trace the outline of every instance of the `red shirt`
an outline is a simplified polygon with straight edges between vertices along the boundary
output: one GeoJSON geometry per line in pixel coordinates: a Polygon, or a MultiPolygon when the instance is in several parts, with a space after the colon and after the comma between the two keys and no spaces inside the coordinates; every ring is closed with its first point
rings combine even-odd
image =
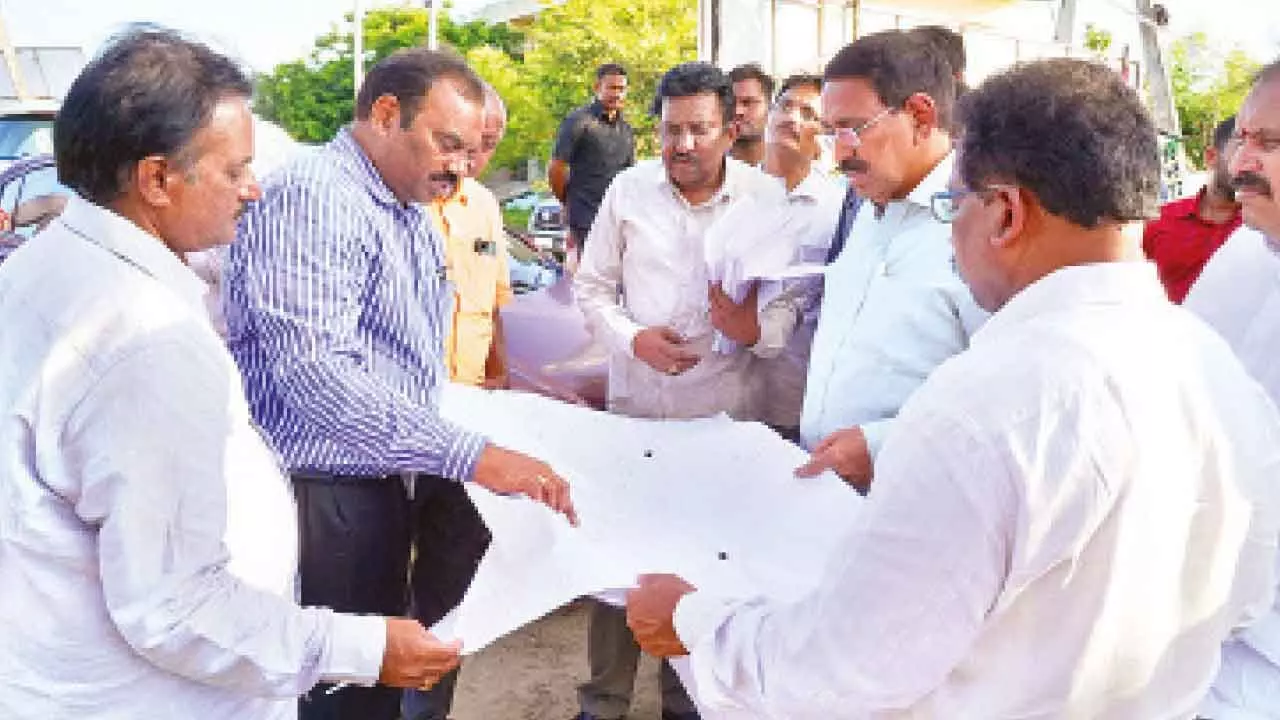
{"type": "Polygon", "coordinates": [[[1223,224],[1208,223],[1199,217],[1198,207],[1207,190],[1202,189],[1196,196],[1173,201],[1163,206],[1160,217],[1149,222],[1145,227],[1143,247],[1145,255],[1156,264],[1160,279],[1173,303],[1181,303],[1209,259],[1241,223],[1241,214],[1238,208],[1230,221],[1223,224]]]}

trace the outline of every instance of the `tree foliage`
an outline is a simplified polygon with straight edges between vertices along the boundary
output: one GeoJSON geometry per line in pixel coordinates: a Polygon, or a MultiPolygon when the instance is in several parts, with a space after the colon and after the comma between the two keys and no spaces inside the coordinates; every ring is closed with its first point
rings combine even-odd
{"type": "Polygon", "coordinates": [[[1253,76],[1261,66],[1247,54],[1238,48],[1224,50],[1213,46],[1204,33],[1195,33],[1174,41],[1171,47],[1170,80],[1189,160],[1201,164],[1204,149],[1212,144],[1213,131],[1217,124],[1238,111],[1251,85],[1253,76]]]}
{"type": "MultiPolygon", "coordinates": [[[[507,24],[457,23],[441,12],[441,42],[456,49],[503,96],[508,108],[508,132],[490,167],[516,167],[527,158],[548,158],[559,122],[571,109],[590,100],[595,67],[604,62],[618,62],[628,68],[630,87],[628,118],[636,128],[640,154],[654,150],[653,120],[647,113],[659,76],[675,64],[696,58],[696,4],[685,0],[570,0],[546,5],[522,30],[507,24]]],[[[352,19],[349,14],[342,25],[319,37],[307,57],[277,66],[270,74],[259,77],[255,108],[261,115],[282,125],[293,137],[306,142],[324,142],[353,117],[352,19]]],[[[364,37],[367,68],[397,48],[426,44],[429,19],[427,11],[413,8],[388,8],[371,11],[365,17],[364,37]]]]}
{"type": "MultiPolygon", "coordinates": [[[[343,23],[318,38],[308,57],[279,65],[271,73],[258,78],[255,109],[260,115],[279,124],[298,140],[312,143],[327,141],[342,126],[351,120],[354,110],[354,18],[349,12],[343,23]]],[[[426,45],[429,31],[429,11],[418,8],[386,8],[371,11],[365,15],[363,38],[365,66],[369,67],[398,48],[426,45]]],[[[519,59],[525,43],[522,33],[505,25],[490,25],[482,22],[456,23],[444,11],[439,15],[441,43],[463,54],[475,47],[490,47],[513,58],[519,59]]]]}

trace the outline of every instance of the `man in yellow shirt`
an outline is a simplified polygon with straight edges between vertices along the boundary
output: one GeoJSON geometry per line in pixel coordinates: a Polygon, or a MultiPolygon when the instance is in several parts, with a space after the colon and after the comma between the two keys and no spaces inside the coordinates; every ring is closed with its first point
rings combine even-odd
{"type": "Polygon", "coordinates": [[[507,379],[498,309],[512,299],[507,254],[507,245],[500,208],[494,194],[475,179],[483,172],[505,132],[506,112],[503,102],[491,86],[486,85],[482,147],[472,164],[469,177],[463,178],[453,195],[431,203],[431,213],[436,229],[445,237],[448,272],[454,287],[454,310],[452,327],[445,345],[446,361],[452,380],[465,384],[499,388],[507,386],[507,379]]]}

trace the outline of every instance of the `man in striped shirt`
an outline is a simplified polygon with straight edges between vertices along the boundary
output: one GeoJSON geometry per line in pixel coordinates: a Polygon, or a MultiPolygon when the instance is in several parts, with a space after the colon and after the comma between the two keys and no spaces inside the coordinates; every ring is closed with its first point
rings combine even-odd
{"type": "MultiPolygon", "coordinates": [[[[301,528],[301,602],[306,605],[326,605],[341,611],[401,614],[406,608],[413,478],[418,475],[476,482],[495,492],[525,494],[576,520],[565,481],[544,463],[488,443],[483,436],[440,418],[437,397],[448,377],[441,359],[452,299],[439,237],[433,232],[424,203],[453,191],[480,143],[482,83],[457,56],[411,48],[389,56],[370,71],[357,96],[356,121],[324,147],[304,155],[273,175],[263,189],[263,198],[245,216],[225,274],[229,346],[241,369],[253,414],[279,450],[292,475],[301,528]]],[[[386,688],[334,688],[316,693],[301,705],[302,719],[391,720],[399,716],[400,692],[386,688]]]]}

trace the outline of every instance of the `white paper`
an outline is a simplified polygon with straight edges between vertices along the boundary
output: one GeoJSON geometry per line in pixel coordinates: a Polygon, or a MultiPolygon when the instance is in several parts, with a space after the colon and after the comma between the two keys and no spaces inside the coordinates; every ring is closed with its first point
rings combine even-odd
{"type": "Polygon", "coordinates": [[[735,422],[725,417],[691,421],[647,421],[619,417],[533,395],[451,386],[444,392],[440,411],[446,418],[485,433],[494,443],[541,458],[570,482],[581,525],[574,529],[562,517],[526,499],[500,497],[472,484],[467,489],[494,538],[461,605],[432,631],[444,639],[460,638],[468,655],[580,596],[631,587],[637,575],[648,572],[675,572],[699,587],[725,594],[794,598],[814,587],[838,538],[856,515],[862,499],[833,474],[807,480],[795,479],[792,472],[806,457],[804,452],[760,424],[735,422]]]}

